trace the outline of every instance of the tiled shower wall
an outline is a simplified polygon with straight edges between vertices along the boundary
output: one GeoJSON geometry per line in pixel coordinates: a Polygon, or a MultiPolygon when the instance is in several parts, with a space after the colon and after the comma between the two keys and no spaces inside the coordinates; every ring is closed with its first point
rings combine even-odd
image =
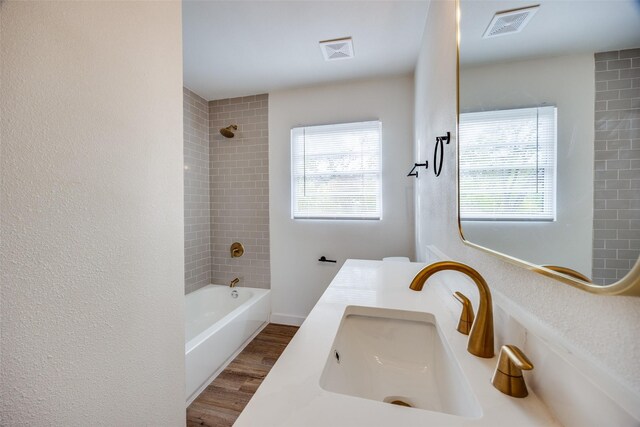
{"type": "Polygon", "coordinates": [[[595,164],[593,282],[599,284],[610,284],[625,276],[640,254],[640,48],[599,53],[595,54],[596,86],[595,121],[595,164]]]}
{"type": "Polygon", "coordinates": [[[212,283],[227,284],[235,277],[241,278],[240,285],[270,289],[269,240],[268,116],[268,94],[212,101],[209,102],[211,238],[212,248],[212,283]],[[236,241],[241,242],[246,250],[241,258],[230,258],[230,245],[236,241]],[[224,138],[218,130],[232,124],[239,126],[234,138],[224,138]]]}
{"type": "Polygon", "coordinates": [[[191,292],[210,283],[211,279],[210,208],[209,179],[209,131],[208,106],[207,101],[188,89],[183,87],[184,159],[184,198],[185,210],[184,214],[185,238],[185,293],[191,292]]]}

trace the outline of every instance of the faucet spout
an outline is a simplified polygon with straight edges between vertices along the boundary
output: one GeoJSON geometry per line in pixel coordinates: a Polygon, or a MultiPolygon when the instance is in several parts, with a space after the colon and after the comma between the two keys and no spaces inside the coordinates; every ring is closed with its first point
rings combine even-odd
{"type": "Polygon", "coordinates": [[[488,285],[482,276],[474,269],[462,263],[451,261],[443,261],[430,264],[424,268],[415,276],[410,285],[410,289],[416,291],[421,291],[425,283],[435,273],[445,270],[451,270],[460,272],[465,274],[473,280],[477,287],[479,292],[479,303],[478,312],[472,325],[469,337],[467,349],[470,353],[483,358],[491,358],[495,355],[494,348],[493,313],[491,294],[488,285]]]}

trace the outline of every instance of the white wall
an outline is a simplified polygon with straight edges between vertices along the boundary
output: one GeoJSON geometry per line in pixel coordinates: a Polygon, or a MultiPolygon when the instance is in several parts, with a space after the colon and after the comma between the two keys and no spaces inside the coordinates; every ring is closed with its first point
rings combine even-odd
{"type": "Polygon", "coordinates": [[[549,264],[565,266],[576,270],[590,277],[592,273],[592,245],[593,223],[595,64],[593,54],[576,55],[500,63],[481,66],[463,67],[460,72],[460,111],[482,111],[537,106],[545,104],[557,106],[557,175],[556,222],[514,222],[466,221],[462,223],[464,235],[467,240],[539,265],[549,264]]]}
{"type": "Polygon", "coordinates": [[[0,424],[39,426],[133,425],[184,426],[183,233],[181,8],[180,2],[0,2],[2,95],[0,99],[2,156],[1,291],[2,322],[0,400],[0,424]]]}
{"type": "MultiPolygon", "coordinates": [[[[446,254],[475,268],[484,275],[494,293],[499,293],[512,303],[520,312],[551,332],[548,338],[556,340],[580,357],[597,365],[610,374],[613,378],[636,392],[640,392],[640,364],[636,363],[640,350],[640,297],[606,297],[593,295],[508,263],[464,244],[459,237],[456,215],[456,139],[445,153],[445,163],[440,179],[430,174],[421,175],[416,188],[416,247],[419,260],[427,260],[427,245],[434,245],[446,254]]],[[[415,77],[415,130],[417,160],[433,152],[434,137],[445,130],[454,131],[456,126],[456,19],[455,1],[431,1],[430,9],[415,77]]]]}
{"type": "Polygon", "coordinates": [[[269,93],[269,151],[271,266],[271,280],[273,321],[296,324],[306,317],[343,263],[348,258],[377,259],[387,256],[413,256],[413,178],[405,177],[412,165],[413,83],[411,76],[376,79],[269,93]],[[290,129],[297,126],[370,120],[381,119],[383,128],[383,219],[379,221],[324,221],[291,219],[290,182],[290,129]],[[338,264],[324,264],[316,261],[322,255],[338,260],[338,264]]]}

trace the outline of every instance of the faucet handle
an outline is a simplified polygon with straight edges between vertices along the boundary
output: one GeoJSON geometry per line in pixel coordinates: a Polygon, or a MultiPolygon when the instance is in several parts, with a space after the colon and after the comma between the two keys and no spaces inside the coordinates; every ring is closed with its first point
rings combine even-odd
{"type": "Polygon", "coordinates": [[[510,396],[517,397],[525,397],[529,394],[522,374],[522,370],[532,370],[534,366],[522,351],[516,345],[503,345],[500,351],[498,362],[493,376],[491,381],[495,388],[510,396]]]}
{"type": "Polygon", "coordinates": [[[235,242],[231,245],[230,250],[231,258],[236,258],[241,257],[244,253],[245,250],[243,245],[239,242],[235,242]]]}
{"type": "Polygon", "coordinates": [[[458,291],[456,291],[453,295],[455,299],[462,303],[462,310],[457,328],[457,331],[465,335],[469,335],[475,317],[472,304],[471,302],[465,295],[458,291]]]}

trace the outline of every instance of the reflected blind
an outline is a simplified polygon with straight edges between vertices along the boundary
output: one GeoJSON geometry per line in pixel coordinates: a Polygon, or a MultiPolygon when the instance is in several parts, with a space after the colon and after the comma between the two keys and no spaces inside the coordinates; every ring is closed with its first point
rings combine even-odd
{"type": "Polygon", "coordinates": [[[460,218],[464,220],[520,220],[555,221],[556,157],[556,106],[467,113],[460,114],[459,141],[460,218]]]}
{"type": "Polygon", "coordinates": [[[380,219],[382,206],[381,195],[381,121],[376,121],[292,128],[291,132],[292,160],[292,218],[319,219],[380,219]]]}

